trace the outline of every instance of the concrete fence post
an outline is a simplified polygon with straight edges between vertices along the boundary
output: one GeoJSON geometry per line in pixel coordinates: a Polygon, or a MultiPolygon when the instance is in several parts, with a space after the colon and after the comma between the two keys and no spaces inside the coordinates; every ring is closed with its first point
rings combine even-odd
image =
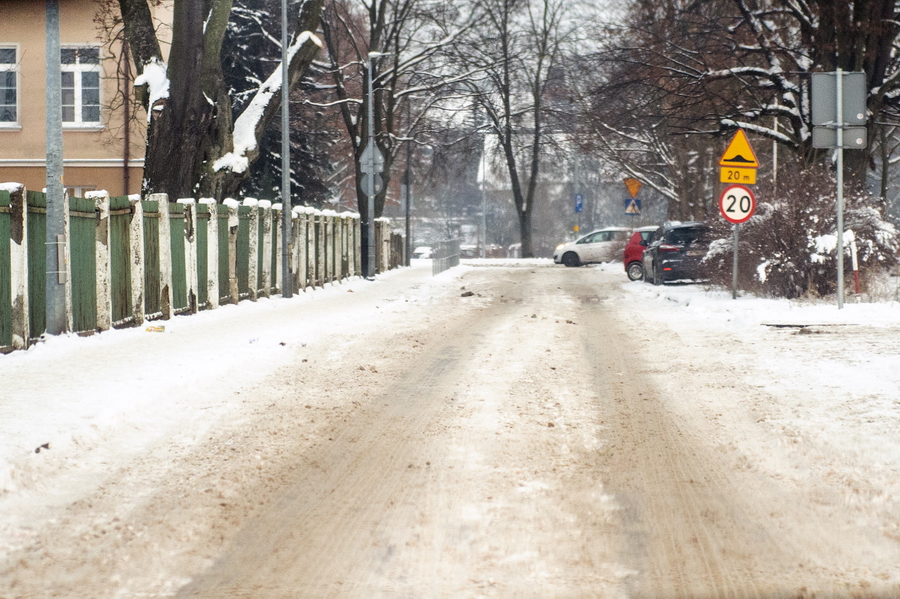
{"type": "Polygon", "coordinates": [[[334,262],[334,216],[329,212],[324,216],[326,237],[325,241],[326,269],[326,282],[333,283],[335,275],[334,262]]]}
{"type": "Polygon", "coordinates": [[[326,280],[326,217],[320,212],[315,216],[318,222],[317,247],[317,285],[324,288],[326,280]]]}
{"type": "Polygon", "coordinates": [[[254,198],[245,198],[242,205],[250,208],[248,225],[249,229],[248,283],[250,301],[257,301],[259,288],[259,274],[258,270],[259,250],[259,215],[258,200],[254,198]]]}
{"type": "Polygon", "coordinates": [[[304,238],[303,231],[299,226],[303,221],[301,217],[300,206],[294,206],[291,210],[291,238],[294,242],[291,246],[291,261],[294,266],[294,293],[298,293],[307,287],[303,280],[304,269],[303,260],[303,242],[304,238]]]}
{"type": "Polygon", "coordinates": [[[131,220],[129,230],[129,245],[132,315],[135,326],[140,326],[145,321],[144,290],[144,278],[145,274],[144,261],[144,220],[142,200],[140,194],[128,195],[131,208],[131,220]]]}
{"type": "Polygon", "coordinates": [[[355,258],[356,276],[362,276],[361,246],[361,228],[362,224],[361,218],[357,218],[356,221],[354,231],[354,244],[355,258]]]}
{"type": "Polygon", "coordinates": [[[101,331],[108,331],[112,325],[111,269],[110,256],[110,200],[108,192],[104,191],[86,192],[86,199],[94,200],[97,218],[95,244],[96,276],[96,330],[101,331]]]}
{"type": "Polygon", "coordinates": [[[12,323],[12,346],[16,349],[24,349],[29,346],[30,336],[30,322],[28,280],[27,205],[27,194],[24,186],[19,185],[15,188],[9,190],[10,196],[10,238],[12,323]]]}
{"type": "Polygon", "coordinates": [[[186,296],[188,313],[195,314],[198,310],[198,268],[197,241],[196,234],[198,221],[197,217],[196,202],[193,198],[181,198],[176,201],[183,206],[184,251],[185,261],[186,296]]]}
{"type": "Polygon", "coordinates": [[[316,253],[317,243],[315,218],[315,214],[314,210],[307,210],[306,218],[307,236],[307,240],[306,244],[307,250],[308,287],[316,288],[316,253]]]}
{"type": "Polygon", "coordinates": [[[168,194],[153,194],[149,196],[149,201],[156,201],[158,205],[159,237],[158,243],[159,259],[159,291],[160,295],[159,302],[162,319],[167,320],[171,319],[174,313],[173,280],[171,244],[171,227],[168,194]]]}
{"type": "Polygon", "coordinates": [[[229,262],[228,266],[229,288],[229,302],[233,304],[238,304],[239,300],[239,292],[237,276],[237,241],[239,226],[239,202],[232,198],[227,198],[224,203],[228,211],[228,242],[229,262]]]}
{"type": "MultiPolygon", "coordinates": [[[[272,287],[272,250],[273,246],[272,233],[273,226],[272,217],[275,211],[271,202],[267,200],[259,200],[259,206],[262,211],[263,225],[262,262],[262,295],[267,298],[271,297],[272,287]]],[[[275,284],[280,290],[282,282],[281,271],[281,260],[277,260],[275,272],[275,284]]],[[[276,227],[276,235],[275,246],[279,251],[280,256],[281,243],[280,227],[276,227]]],[[[276,209],[280,212],[280,206],[276,209]]]]}
{"type": "Polygon", "coordinates": [[[297,275],[298,291],[306,291],[308,280],[308,237],[307,216],[304,207],[294,207],[294,220],[296,224],[296,233],[294,237],[297,257],[297,275]]]}
{"type": "Polygon", "coordinates": [[[207,251],[206,255],[207,273],[205,284],[207,289],[207,304],[210,309],[218,309],[220,297],[219,286],[218,213],[218,205],[214,198],[200,198],[199,203],[207,206],[209,218],[207,225],[207,251]]]}

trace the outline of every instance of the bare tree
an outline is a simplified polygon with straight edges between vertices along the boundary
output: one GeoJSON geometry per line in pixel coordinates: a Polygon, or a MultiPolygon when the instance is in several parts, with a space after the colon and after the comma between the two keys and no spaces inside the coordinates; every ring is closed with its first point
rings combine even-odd
{"type": "MultiPolygon", "coordinates": [[[[281,67],[278,63],[271,74],[260,74],[260,82],[251,100],[236,120],[233,114],[233,98],[224,78],[221,51],[232,10],[232,0],[173,0],[172,47],[165,63],[149,5],[157,0],[118,0],[124,28],[138,74],[137,82],[150,115],[143,186],[144,193],[164,192],[173,197],[207,196],[221,199],[234,193],[249,171],[249,165],[258,157],[261,137],[280,109],[281,67]]],[[[293,26],[295,32],[289,50],[288,85],[293,88],[319,51],[321,44],[314,34],[318,26],[324,0],[304,0],[294,15],[293,26]]]]}
{"type": "MultiPolygon", "coordinates": [[[[651,88],[658,99],[654,118],[665,118],[671,135],[694,134],[724,136],[739,127],[777,142],[801,162],[812,163],[823,155],[812,148],[809,112],[809,77],[812,72],[837,69],[865,72],[867,78],[870,139],[876,138],[871,127],[885,109],[897,104],[900,80],[898,7],[892,0],[662,0],[634,2],[620,36],[599,58],[610,71],[596,103],[609,89],[628,87],[640,92],[651,88]]],[[[849,179],[862,188],[871,159],[869,152],[854,152],[847,155],[849,179]]]]}
{"type": "MultiPolygon", "coordinates": [[[[361,187],[361,156],[369,141],[366,102],[370,64],[372,69],[373,112],[371,116],[376,144],[384,158],[381,189],[375,196],[375,219],[382,215],[388,190],[393,176],[392,167],[404,143],[412,139],[429,111],[445,97],[446,88],[455,81],[439,59],[470,25],[471,16],[454,7],[417,0],[376,0],[357,2],[353,0],[329,0],[322,22],[328,63],[320,65],[330,79],[330,85],[322,89],[331,95],[329,102],[339,110],[353,156],[351,186],[355,193],[358,209],[365,222],[368,218],[367,197],[361,187]]],[[[363,239],[363,261],[366,261],[367,239],[363,239]]]]}
{"type": "Polygon", "coordinates": [[[479,0],[476,4],[479,16],[479,24],[456,50],[455,58],[463,70],[479,73],[477,77],[467,79],[466,84],[473,100],[485,114],[489,133],[496,135],[509,178],[519,226],[523,257],[533,257],[533,217],[541,163],[547,132],[547,95],[555,76],[561,75],[560,64],[563,57],[565,2],[558,0],[479,0]]]}

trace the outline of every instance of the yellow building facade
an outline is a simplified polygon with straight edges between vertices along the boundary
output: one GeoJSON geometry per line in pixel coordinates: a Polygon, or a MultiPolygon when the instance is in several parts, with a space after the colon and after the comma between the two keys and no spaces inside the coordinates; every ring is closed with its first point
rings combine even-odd
{"type": "MultiPolygon", "coordinates": [[[[63,131],[64,184],[70,195],[80,197],[88,190],[107,190],[112,196],[140,193],[147,119],[145,110],[132,103],[135,72],[120,42],[110,42],[95,0],[60,0],[60,25],[63,131]]],[[[0,0],[0,182],[23,183],[28,189],[39,190],[46,187],[46,0],[0,0]]]]}

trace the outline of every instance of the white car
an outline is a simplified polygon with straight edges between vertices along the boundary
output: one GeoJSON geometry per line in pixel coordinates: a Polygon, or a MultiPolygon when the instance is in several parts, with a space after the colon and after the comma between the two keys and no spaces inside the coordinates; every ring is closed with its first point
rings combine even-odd
{"type": "Polygon", "coordinates": [[[428,246],[420,246],[415,248],[413,252],[411,257],[415,259],[431,259],[433,255],[433,248],[428,246]]]}
{"type": "Polygon", "coordinates": [[[574,241],[558,245],[554,253],[554,263],[561,263],[568,267],[573,267],[591,263],[607,262],[621,256],[624,247],[632,232],[631,228],[623,227],[608,227],[590,233],[574,241]]]}

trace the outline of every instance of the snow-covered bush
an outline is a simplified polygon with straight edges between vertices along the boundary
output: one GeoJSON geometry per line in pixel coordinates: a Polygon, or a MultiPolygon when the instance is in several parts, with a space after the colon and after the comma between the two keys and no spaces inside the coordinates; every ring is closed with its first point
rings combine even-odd
{"type": "MultiPolygon", "coordinates": [[[[835,293],[837,286],[836,217],[835,203],[836,183],[832,173],[820,168],[811,167],[787,172],[780,176],[776,193],[772,185],[760,185],[756,191],[758,203],[756,214],[739,230],[739,288],[760,294],[781,297],[821,296],[835,293]]],[[[900,237],[895,227],[886,220],[875,199],[871,195],[846,191],[845,196],[845,257],[844,264],[846,281],[851,281],[850,242],[855,239],[861,276],[877,275],[896,264],[900,237]]],[[[722,219],[714,219],[713,238],[706,260],[712,283],[731,286],[733,253],[733,226],[722,219]]]]}

